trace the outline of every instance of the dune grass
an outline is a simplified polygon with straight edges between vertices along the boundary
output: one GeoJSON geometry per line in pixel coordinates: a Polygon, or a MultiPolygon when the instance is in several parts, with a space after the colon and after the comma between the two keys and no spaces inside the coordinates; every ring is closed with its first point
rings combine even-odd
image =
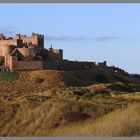
{"type": "MultiPolygon", "coordinates": [[[[140,136],[140,111],[139,104],[134,105],[130,106],[126,109],[120,109],[110,113],[96,120],[92,120],[85,122],[82,124],[76,124],[76,123],[63,127],[53,130],[50,132],[49,136],[140,136]]],[[[45,133],[44,134],[45,136],[45,133]]]]}
{"type": "Polygon", "coordinates": [[[45,130],[45,132],[58,127],[73,123],[74,122],[82,122],[90,118],[96,119],[97,118],[105,114],[110,111],[110,108],[109,108],[105,106],[95,105],[90,103],[78,102],[73,100],[65,99],[54,98],[54,99],[48,98],[44,99],[43,95],[42,98],[45,100],[40,100],[42,96],[35,96],[32,97],[28,95],[26,100],[22,100],[22,102],[16,101],[4,103],[1,103],[0,110],[0,119],[3,121],[0,121],[0,136],[36,136],[41,135],[45,130]]]}
{"type": "MultiPolygon", "coordinates": [[[[121,85],[111,83],[105,84],[96,84],[92,85],[95,81],[91,79],[95,76],[92,70],[88,72],[92,72],[88,75],[86,70],[83,77],[83,71],[79,72],[80,71],[73,72],[53,71],[39,71],[25,72],[17,73],[18,80],[12,81],[0,81],[0,136],[139,136],[140,134],[140,118],[140,110],[138,106],[140,99],[140,87],[138,86],[121,84],[121,85]],[[125,100],[130,101],[136,104],[128,107],[127,109],[117,110],[120,106],[113,106],[116,102],[120,103],[125,100]],[[88,86],[84,85],[88,82],[88,86]],[[136,91],[133,93],[129,92],[131,91],[136,91]]],[[[10,78],[14,75],[9,75],[10,78]]],[[[9,78],[6,75],[5,78],[9,78]]]]}
{"type": "Polygon", "coordinates": [[[140,114],[139,103],[134,101],[135,105],[131,105],[131,102],[127,109],[122,109],[116,110],[117,108],[114,109],[114,103],[120,101],[120,102],[124,101],[120,98],[108,96],[100,96],[94,95],[96,96],[85,97],[85,95],[90,93],[88,89],[78,88],[72,88],[65,89],[64,94],[62,90],[54,96],[52,92],[35,93],[25,94],[15,93],[7,95],[8,94],[1,94],[0,99],[0,136],[139,136],[140,134],[140,114]],[[63,96],[66,94],[67,92],[67,96],[63,96]]]}

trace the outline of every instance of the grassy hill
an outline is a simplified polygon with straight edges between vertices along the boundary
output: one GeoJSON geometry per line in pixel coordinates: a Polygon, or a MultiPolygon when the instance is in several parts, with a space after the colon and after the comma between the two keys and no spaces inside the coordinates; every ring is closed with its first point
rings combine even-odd
{"type": "Polygon", "coordinates": [[[125,75],[117,74],[117,72],[115,78],[110,71],[104,70],[91,69],[87,70],[67,71],[46,70],[30,71],[11,73],[1,73],[0,90],[0,136],[139,136],[140,125],[139,124],[139,117],[140,89],[139,80],[130,75],[125,75]],[[122,108],[124,101],[128,101],[128,108],[122,108]],[[126,81],[128,82],[121,82],[126,81]]]}
{"type": "Polygon", "coordinates": [[[0,76],[0,86],[1,92],[7,92],[9,93],[15,91],[13,92],[18,92],[22,93],[27,92],[41,92],[47,90],[48,88],[65,87],[69,87],[73,86],[74,87],[89,86],[93,84],[102,83],[111,83],[122,82],[135,84],[139,85],[140,84],[140,80],[136,78],[131,75],[125,75],[118,73],[111,74],[113,73],[108,70],[104,69],[99,69],[95,68],[95,69],[82,70],[68,71],[47,70],[29,71],[20,72],[12,73],[1,73],[0,76]]]}

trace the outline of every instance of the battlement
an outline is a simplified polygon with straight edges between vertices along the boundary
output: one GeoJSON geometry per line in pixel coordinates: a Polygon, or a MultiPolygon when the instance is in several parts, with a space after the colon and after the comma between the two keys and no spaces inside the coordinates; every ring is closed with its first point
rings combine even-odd
{"type": "MultiPolygon", "coordinates": [[[[4,36],[4,34],[0,34],[0,45],[4,45],[2,44],[9,45],[13,45],[13,42],[21,42],[22,44],[22,46],[26,46],[31,45],[35,47],[42,48],[44,48],[44,35],[40,35],[38,34],[32,33],[32,36],[28,37],[25,35],[17,34],[16,33],[15,38],[9,37],[4,36]]],[[[18,44],[14,43],[15,46],[19,47],[18,44]]]]}
{"type": "Polygon", "coordinates": [[[40,38],[44,38],[44,35],[42,35],[32,32],[32,37],[36,36],[40,38]]]}
{"type": "Polygon", "coordinates": [[[103,62],[99,62],[97,65],[101,67],[107,67],[107,62],[105,61],[103,62]]]}
{"type": "Polygon", "coordinates": [[[19,40],[22,40],[24,46],[32,45],[32,46],[40,48],[44,48],[44,35],[40,35],[35,33],[32,33],[32,36],[29,37],[25,35],[16,34],[16,37],[15,38],[19,40]]]}
{"type": "Polygon", "coordinates": [[[112,72],[124,74],[129,74],[127,72],[120,68],[113,66],[109,66],[111,67],[108,67],[112,72]]]}
{"type": "Polygon", "coordinates": [[[13,40],[15,39],[11,37],[7,37],[3,35],[5,34],[0,34],[0,41],[3,40],[13,40]]]}

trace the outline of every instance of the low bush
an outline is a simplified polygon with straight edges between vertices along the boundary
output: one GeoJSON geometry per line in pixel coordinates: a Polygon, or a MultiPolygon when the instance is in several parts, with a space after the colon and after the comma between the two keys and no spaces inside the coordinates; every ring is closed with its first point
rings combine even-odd
{"type": "Polygon", "coordinates": [[[13,81],[17,79],[17,77],[15,73],[14,72],[10,72],[6,71],[7,72],[1,72],[0,75],[0,81],[13,81]]]}

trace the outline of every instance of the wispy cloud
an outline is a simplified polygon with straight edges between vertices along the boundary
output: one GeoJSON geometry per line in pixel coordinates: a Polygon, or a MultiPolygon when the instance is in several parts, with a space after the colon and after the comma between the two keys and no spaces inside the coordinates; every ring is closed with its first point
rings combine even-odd
{"type": "MultiPolygon", "coordinates": [[[[47,35],[49,36],[45,36],[45,40],[51,42],[78,42],[82,43],[93,42],[107,42],[120,39],[124,39],[123,38],[115,36],[99,36],[91,38],[83,37],[74,37],[66,35],[67,36],[53,36],[53,35],[51,36],[47,35]]],[[[12,27],[13,26],[9,26],[7,27],[0,27],[0,33],[3,33],[8,36],[15,36],[15,35],[17,32],[16,28],[12,27]]]]}
{"type": "Polygon", "coordinates": [[[92,42],[106,42],[114,40],[120,39],[120,37],[110,36],[101,36],[92,38],[80,37],[65,36],[55,37],[57,36],[45,36],[45,40],[47,41],[62,42],[79,42],[83,43],[92,42]]]}
{"type": "Polygon", "coordinates": [[[57,37],[55,36],[47,36],[46,35],[45,40],[49,41],[62,42],[79,42],[84,43],[88,40],[84,37],[78,37],[64,36],[57,37]]]}
{"type": "Polygon", "coordinates": [[[9,27],[11,26],[7,27],[1,27],[0,29],[0,33],[2,33],[6,35],[13,36],[15,33],[16,35],[16,29],[13,27],[9,27]]]}
{"type": "Polygon", "coordinates": [[[93,41],[102,42],[106,42],[114,40],[120,39],[120,37],[110,36],[101,36],[99,37],[93,38],[93,41]]]}

